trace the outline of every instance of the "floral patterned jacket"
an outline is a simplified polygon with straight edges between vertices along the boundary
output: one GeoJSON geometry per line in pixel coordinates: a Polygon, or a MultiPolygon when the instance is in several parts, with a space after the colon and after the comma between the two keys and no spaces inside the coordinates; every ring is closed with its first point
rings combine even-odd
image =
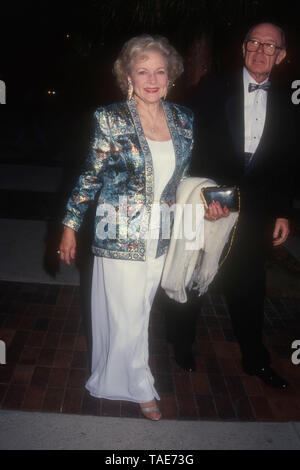
{"type": "MultiPolygon", "coordinates": [[[[144,261],[146,257],[146,239],[140,235],[147,231],[153,197],[153,167],[151,153],[138,114],[135,102],[132,98],[130,101],[97,108],[94,114],[94,132],[84,169],[68,201],[63,224],[78,231],[90,201],[98,195],[92,250],[95,255],[112,258],[144,261]],[[129,236],[128,226],[131,230],[129,236]]],[[[171,207],[175,202],[176,189],[181,179],[187,176],[193,144],[193,114],[189,109],[163,100],[162,104],[170,132],[175,152],[175,170],[164,190],[159,203],[171,207]]],[[[157,248],[156,257],[166,252],[170,239],[162,237],[162,230],[160,230],[157,248]]]]}

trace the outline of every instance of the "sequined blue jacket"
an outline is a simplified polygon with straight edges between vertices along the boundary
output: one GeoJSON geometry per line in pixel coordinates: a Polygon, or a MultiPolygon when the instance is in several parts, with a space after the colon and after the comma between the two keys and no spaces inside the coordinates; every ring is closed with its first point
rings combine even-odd
{"type": "MultiPolygon", "coordinates": [[[[94,238],[92,250],[95,255],[112,258],[144,261],[146,257],[146,240],[141,236],[129,236],[126,228],[134,226],[137,234],[147,230],[153,197],[153,167],[151,153],[142,127],[134,100],[98,108],[94,114],[94,132],[84,169],[68,201],[63,224],[78,231],[89,203],[99,193],[95,221],[94,238]]],[[[189,109],[164,101],[162,104],[173,143],[175,154],[175,170],[161,196],[160,204],[167,204],[170,208],[175,202],[175,193],[180,180],[188,175],[188,171],[193,143],[193,114],[189,109]]],[[[164,253],[169,246],[169,239],[163,237],[160,229],[156,257],[164,253]]]]}

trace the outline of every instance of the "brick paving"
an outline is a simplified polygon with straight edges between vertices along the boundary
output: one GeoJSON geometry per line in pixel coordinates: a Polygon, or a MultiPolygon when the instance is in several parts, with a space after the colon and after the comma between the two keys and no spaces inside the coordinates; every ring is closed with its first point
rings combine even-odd
{"type": "MultiPolygon", "coordinates": [[[[294,351],[291,347],[293,341],[300,338],[300,298],[267,297],[265,304],[265,341],[272,355],[274,368],[291,383],[289,391],[278,391],[264,385],[259,379],[244,374],[241,368],[239,347],[234,337],[229,316],[222,296],[215,292],[204,295],[197,326],[197,341],[194,348],[197,364],[197,372],[185,373],[175,363],[171,346],[165,340],[164,316],[155,302],[151,315],[149,340],[151,369],[154,375],[157,389],[161,397],[160,406],[165,419],[197,419],[254,421],[284,421],[300,419],[300,365],[292,365],[291,356],[294,351]]],[[[0,338],[7,345],[6,364],[0,366],[0,409],[66,413],[121,417],[142,417],[138,406],[134,403],[97,399],[90,396],[83,386],[89,375],[89,320],[88,309],[82,308],[80,288],[69,286],[23,283],[0,281],[0,338]]]]}

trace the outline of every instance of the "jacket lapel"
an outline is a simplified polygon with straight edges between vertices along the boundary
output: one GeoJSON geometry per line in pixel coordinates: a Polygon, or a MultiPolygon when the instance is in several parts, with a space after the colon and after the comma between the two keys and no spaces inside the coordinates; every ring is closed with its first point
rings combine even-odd
{"type": "Polygon", "coordinates": [[[172,180],[174,177],[176,178],[182,167],[184,155],[183,149],[178,131],[176,124],[176,120],[175,111],[170,103],[163,101],[162,100],[162,104],[166,119],[169,129],[171,137],[173,144],[175,155],[175,168],[173,176],[172,174],[172,180]]]}
{"type": "Polygon", "coordinates": [[[136,104],[133,98],[127,102],[127,104],[132,117],[135,128],[139,142],[142,155],[143,155],[145,163],[145,180],[146,200],[146,204],[148,205],[153,203],[154,186],[154,180],[153,165],[151,153],[148,143],[143,130],[137,109],[136,104]]]}
{"type": "MultiPolygon", "coordinates": [[[[153,186],[154,182],[153,175],[153,165],[151,153],[147,140],[144,134],[134,98],[126,102],[127,104],[133,120],[140,145],[140,148],[145,160],[146,191],[146,203],[150,205],[153,201],[153,186]]],[[[175,111],[172,105],[168,102],[162,101],[163,108],[173,144],[175,153],[175,169],[170,181],[174,182],[181,171],[183,163],[184,157],[183,147],[182,146],[176,123],[175,111]]]]}
{"type": "Polygon", "coordinates": [[[234,148],[237,155],[239,159],[242,158],[242,154],[244,153],[244,101],[243,78],[242,74],[239,74],[239,76],[234,78],[232,82],[227,84],[227,98],[225,102],[225,107],[226,117],[234,148]]]}

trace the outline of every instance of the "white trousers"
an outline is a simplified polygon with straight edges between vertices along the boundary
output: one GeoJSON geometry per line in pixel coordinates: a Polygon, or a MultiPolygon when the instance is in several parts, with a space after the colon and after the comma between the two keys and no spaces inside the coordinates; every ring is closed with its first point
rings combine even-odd
{"type": "Polygon", "coordinates": [[[146,261],[132,261],[103,258],[95,256],[94,263],[92,286],[92,337],[93,341],[92,356],[92,374],[85,386],[92,396],[110,399],[130,401],[140,403],[146,402],[159,397],[154,385],[154,379],[148,366],[148,336],[149,316],[154,297],[160,281],[165,259],[165,254],[156,259],[151,257],[146,261]]]}

